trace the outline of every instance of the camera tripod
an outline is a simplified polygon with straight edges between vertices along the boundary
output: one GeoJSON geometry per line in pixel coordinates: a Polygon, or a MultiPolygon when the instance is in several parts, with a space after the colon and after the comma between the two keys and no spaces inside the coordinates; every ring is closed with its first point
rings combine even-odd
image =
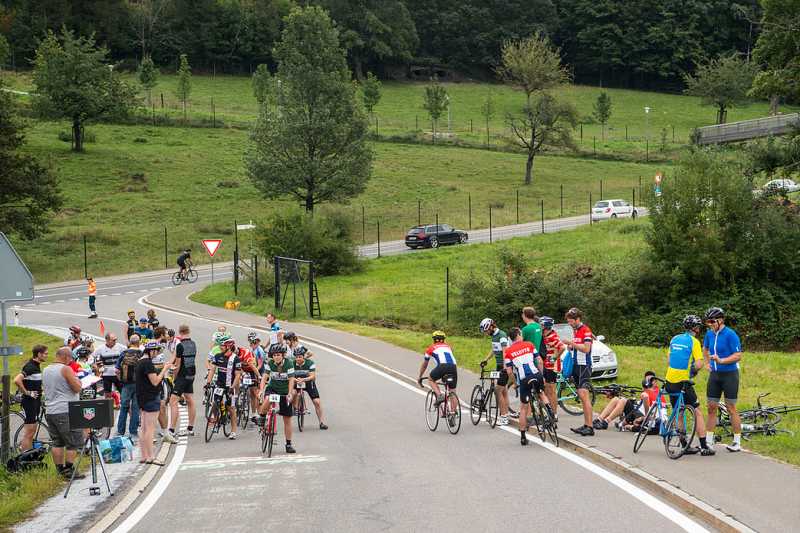
{"type": "Polygon", "coordinates": [[[99,441],[95,430],[91,430],[85,440],[78,458],[74,466],[72,476],[64,494],[66,499],[73,483],[76,472],[77,472],[88,446],[91,464],[92,485],[89,489],[91,495],[100,495],[100,487],[98,486],[97,465],[99,463],[107,489],[110,495],[113,495],[105,468],[104,462],[99,447],[99,441]]]}

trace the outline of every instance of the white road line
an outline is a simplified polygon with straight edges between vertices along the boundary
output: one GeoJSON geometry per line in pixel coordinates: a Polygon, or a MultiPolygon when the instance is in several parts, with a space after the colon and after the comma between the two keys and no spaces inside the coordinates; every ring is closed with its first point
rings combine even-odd
{"type": "Polygon", "coordinates": [[[59,300],[55,300],[54,303],[63,303],[66,301],[62,299],[59,300]]]}
{"type": "Polygon", "coordinates": [[[71,298],[70,301],[80,301],[80,298],[71,298]]]}
{"type": "MultiPolygon", "coordinates": [[[[66,316],[81,317],[86,318],[85,313],[72,313],[68,312],[54,311],[35,309],[25,309],[24,311],[45,313],[46,314],[54,314],[66,316]]],[[[126,324],[125,321],[103,316],[99,316],[98,319],[101,319],[105,321],[114,322],[122,324],[126,324]]],[[[50,302],[44,302],[40,305],[48,304],[50,302]]]]}
{"type": "MultiPolygon", "coordinates": [[[[705,528],[677,510],[627,481],[609,471],[574,454],[550,444],[531,439],[532,442],[556,453],[562,457],[608,481],[677,525],[683,530],[694,533],[709,532],[705,528]]],[[[416,394],[423,396],[428,392],[413,386],[369,365],[354,359],[341,352],[316,343],[305,338],[304,343],[318,347],[384,378],[416,394]]],[[[240,328],[252,329],[234,322],[223,320],[214,320],[191,314],[164,309],[162,310],[173,314],[186,316],[190,318],[216,324],[227,323],[240,328]]],[[[513,429],[504,427],[506,431],[515,434],[513,429]]],[[[268,332],[262,328],[251,328],[266,333],[268,332]]],[[[141,305],[146,305],[141,297],[138,302],[141,305]]]]}
{"type": "Polygon", "coordinates": [[[117,296],[121,296],[121,293],[112,293],[111,297],[112,296],[117,297],[117,296]]]}

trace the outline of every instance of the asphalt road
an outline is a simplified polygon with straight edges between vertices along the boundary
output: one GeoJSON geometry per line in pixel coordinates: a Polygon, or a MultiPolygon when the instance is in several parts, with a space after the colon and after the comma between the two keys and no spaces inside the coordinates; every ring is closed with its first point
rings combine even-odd
{"type": "MultiPolygon", "coordinates": [[[[699,525],[660,502],[648,504],[619,487],[606,472],[568,452],[539,446],[520,447],[516,432],[471,425],[465,413],[460,434],[452,436],[442,427],[434,434],[425,426],[421,391],[327,349],[315,349],[319,373],[319,386],[331,430],[319,431],[313,413],[307,420],[307,430],[293,438],[298,454],[289,457],[283,453],[283,438],[276,439],[277,452],[270,461],[261,456],[257,431],[248,429],[234,442],[217,436],[208,444],[203,442],[204,421],[200,415],[195,423],[199,435],[176,447],[160,477],[138,500],[140,506],[126,513],[127,522],[117,521],[114,531],[250,531],[260,529],[346,531],[363,530],[415,531],[432,528],[445,531],[590,529],[594,531],[641,531],[642,527],[664,530],[702,530],[699,525]]],[[[21,324],[60,325],[77,322],[88,332],[98,333],[98,321],[85,318],[85,301],[66,301],[20,308],[21,324]]],[[[98,312],[107,327],[121,333],[126,310],[132,306],[140,315],[145,309],[138,301],[144,293],[126,291],[104,298],[98,312]]],[[[161,323],[172,327],[188,322],[200,347],[206,346],[217,324],[160,310],[161,323]]],[[[246,328],[230,328],[237,340],[245,340],[246,328]]],[[[199,375],[194,390],[202,391],[199,375]]]]}

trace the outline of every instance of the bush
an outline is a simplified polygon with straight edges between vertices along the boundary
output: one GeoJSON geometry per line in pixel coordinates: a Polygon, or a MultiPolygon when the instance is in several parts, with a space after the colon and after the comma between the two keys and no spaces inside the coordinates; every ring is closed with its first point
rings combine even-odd
{"type": "Polygon", "coordinates": [[[320,275],[329,275],[354,272],[360,270],[362,266],[358,259],[356,246],[354,242],[352,222],[346,214],[340,211],[331,209],[309,214],[298,208],[281,209],[274,213],[258,237],[259,248],[266,257],[283,256],[313,261],[316,273],[320,275]]]}

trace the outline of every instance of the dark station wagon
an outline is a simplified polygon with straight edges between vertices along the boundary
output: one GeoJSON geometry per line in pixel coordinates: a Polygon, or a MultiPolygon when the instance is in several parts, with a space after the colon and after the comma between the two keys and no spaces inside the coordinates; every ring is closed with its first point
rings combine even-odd
{"type": "Polygon", "coordinates": [[[408,247],[413,248],[425,247],[436,248],[440,245],[451,244],[466,243],[468,239],[468,234],[464,231],[455,229],[451,226],[447,224],[429,224],[412,227],[408,232],[405,238],[405,243],[408,247]]]}

